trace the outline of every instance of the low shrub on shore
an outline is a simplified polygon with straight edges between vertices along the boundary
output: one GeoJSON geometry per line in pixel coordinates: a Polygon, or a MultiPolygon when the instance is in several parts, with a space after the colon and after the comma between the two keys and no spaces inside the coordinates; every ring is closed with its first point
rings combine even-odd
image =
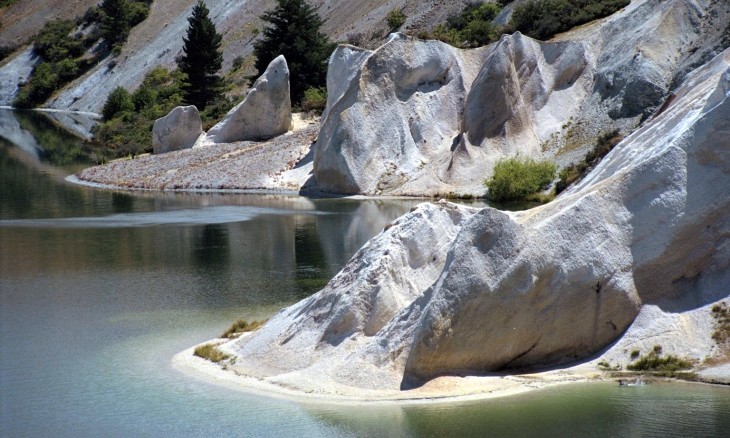
{"type": "Polygon", "coordinates": [[[229,359],[230,355],[223,353],[216,345],[212,344],[205,344],[195,348],[194,355],[216,363],[229,359]]]}
{"type": "Polygon", "coordinates": [[[661,346],[655,346],[653,350],[646,355],[641,356],[634,362],[627,365],[627,369],[633,371],[643,371],[650,372],[654,375],[666,377],[678,377],[685,378],[692,373],[681,372],[684,370],[691,369],[694,365],[688,360],[672,355],[663,355],[661,346]]]}
{"type": "Polygon", "coordinates": [[[538,161],[531,158],[523,158],[519,156],[496,162],[493,176],[484,183],[489,190],[487,196],[489,200],[496,202],[507,202],[527,200],[531,197],[544,201],[550,200],[537,196],[539,192],[547,189],[555,177],[556,167],[555,163],[547,161],[538,161]]]}
{"type": "Polygon", "coordinates": [[[221,336],[223,338],[228,338],[230,339],[235,338],[246,332],[250,332],[256,330],[262,326],[266,321],[253,321],[249,323],[247,320],[239,319],[231,325],[221,336]]]}

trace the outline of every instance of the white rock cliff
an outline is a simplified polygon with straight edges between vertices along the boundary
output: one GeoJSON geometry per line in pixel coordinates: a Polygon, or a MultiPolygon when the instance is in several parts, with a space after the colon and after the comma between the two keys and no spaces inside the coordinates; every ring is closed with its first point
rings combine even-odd
{"type": "MultiPolygon", "coordinates": [[[[570,363],[592,356],[621,338],[643,308],[678,314],[695,312],[727,296],[730,282],[730,82],[730,49],[693,73],[675,93],[677,97],[650,122],[620,143],[581,184],[548,205],[515,214],[488,208],[477,210],[445,203],[421,205],[363,247],[323,291],[277,314],[260,331],[224,346],[239,355],[235,367],[239,372],[295,388],[321,381],[319,390],[330,391],[339,386],[384,389],[409,388],[442,374],[476,374],[513,368],[570,363]]],[[[697,359],[710,354],[708,343],[698,342],[697,359]]],[[[645,317],[639,321],[643,330],[651,326],[645,317]]],[[[687,350],[666,352],[689,354],[687,350]]]]}

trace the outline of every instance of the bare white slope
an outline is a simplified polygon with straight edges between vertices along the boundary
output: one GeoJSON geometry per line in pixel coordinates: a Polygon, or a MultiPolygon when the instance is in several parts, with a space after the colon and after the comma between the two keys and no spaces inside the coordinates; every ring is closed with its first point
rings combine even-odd
{"type": "MultiPolygon", "coordinates": [[[[653,120],[614,149],[586,181],[552,203],[526,212],[509,214],[489,208],[477,211],[448,204],[424,205],[399,220],[363,248],[322,292],[279,313],[257,333],[224,346],[237,354],[236,371],[290,387],[333,392],[342,387],[392,390],[407,388],[443,374],[478,374],[517,367],[566,363],[588,357],[617,341],[615,349],[664,339],[665,352],[701,359],[715,352],[707,338],[711,324],[706,306],[729,295],[730,275],[730,109],[730,54],[729,50],[691,75],[677,91],[677,98],[653,120]],[[680,334],[688,340],[671,341],[680,334]]],[[[607,357],[618,359],[622,352],[610,349],[607,357]]]]}

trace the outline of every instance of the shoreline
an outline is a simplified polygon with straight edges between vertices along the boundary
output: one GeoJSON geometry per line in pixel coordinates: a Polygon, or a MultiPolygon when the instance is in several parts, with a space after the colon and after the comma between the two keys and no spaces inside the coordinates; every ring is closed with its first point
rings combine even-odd
{"type": "MultiPolygon", "coordinates": [[[[227,340],[213,339],[191,347],[173,356],[171,363],[173,368],[188,376],[238,391],[250,393],[257,395],[305,403],[348,405],[419,405],[440,404],[477,401],[517,395],[529,392],[568,384],[610,382],[616,380],[597,370],[591,370],[583,364],[568,368],[524,374],[462,377],[454,376],[439,377],[418,388],[406,391],[392,390],[364,390],[363,388],[338,386],[339,391],[314,391],[241,374],[233,370],[196,356],[192,354],[197,346],[211,343],[219,345],[227,340]]],[[[323,384],[320,389],[327,385],[323,384]]]]}

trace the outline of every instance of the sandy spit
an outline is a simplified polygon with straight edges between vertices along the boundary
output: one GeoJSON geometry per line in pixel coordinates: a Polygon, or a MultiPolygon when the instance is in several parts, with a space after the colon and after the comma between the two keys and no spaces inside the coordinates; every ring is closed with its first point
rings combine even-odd
{"type": "MultiPolygon", "coordinates": [[[[530,391],[572,383],[609,381],[613,379],[585,364],[570,368],[518,375],[473,376],[462,377],[451,376],[435,378],[420,388],[406,391],[386,390],[368,390],[340,385],[329,385],[325,382],[316,390],[299,388],[292,384],[283,385],[269,380],[245,375],[226,366],[222,366],[193,355],[196,345],[175,355],[172,360],[172,367],[187,375],[232,389],[264,396],[308,403],[347,405],[432,404],[483,400],[520,394],[530,391]]],[[[221,345],[228,339],[215,339],[198,345],[212,343],[221,345]]]]}

